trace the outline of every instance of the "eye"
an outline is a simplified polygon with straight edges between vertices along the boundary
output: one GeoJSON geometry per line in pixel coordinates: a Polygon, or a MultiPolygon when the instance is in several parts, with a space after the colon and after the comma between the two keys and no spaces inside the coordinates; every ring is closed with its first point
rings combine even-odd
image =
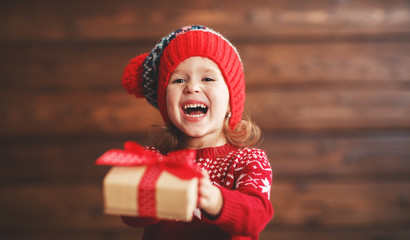
{"type": "Polygon", "coordinates": [[[207,82],[216,81],[212,78],[206,77],[207,78],[203,78],[203,81],[207,82]]]}
{"type": "Polygon", "coordinates": [[[186,80],[182,78],[176,78],[178,79],[174,79],[170,82],[173,83],[184,83],[186,80]]]}

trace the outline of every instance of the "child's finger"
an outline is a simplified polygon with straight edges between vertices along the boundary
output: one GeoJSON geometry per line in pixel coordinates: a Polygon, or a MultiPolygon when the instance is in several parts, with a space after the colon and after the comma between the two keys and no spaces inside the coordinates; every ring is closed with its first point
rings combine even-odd
{"type": "Polygon", "coordinates": [[[203,206],[212,198],[212,189],[213,185],[212,184],[208,178],[203,178],[200,180],[199,189],[199,195],[200,205],[203,206]]]}
{"type": "Polygon", "coordinates": [[[207,178],[209,178],[209,175],[207,171],[206,170],[202,170],[202,175],[207,178]]]}
{"type": "Polygon", "coordinates": [[[213,184],[211,182],[209,178],[206,178],[204,177],[199,180],[200,184],[199,186],[204,188],[206,189],[210,189],[208,188],[212,187],[213,184]]]}

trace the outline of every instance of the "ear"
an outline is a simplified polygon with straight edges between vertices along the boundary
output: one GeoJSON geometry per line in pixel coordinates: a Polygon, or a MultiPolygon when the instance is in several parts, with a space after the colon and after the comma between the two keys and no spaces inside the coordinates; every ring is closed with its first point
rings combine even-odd
{"type": "Polygon", "coordinates": [[[231,111],[231,102],[229,101],[226,114],[226,118],[230,118],[232,114],[231,111]]]}

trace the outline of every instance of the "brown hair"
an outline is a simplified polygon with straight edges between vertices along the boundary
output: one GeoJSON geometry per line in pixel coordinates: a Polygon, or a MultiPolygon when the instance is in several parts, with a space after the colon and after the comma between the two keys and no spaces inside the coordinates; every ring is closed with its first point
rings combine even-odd
{"type": "Polygon", "coordinates": [[[224,125],[223,131],[228,142],[233,145],[239,147],[250,147],[254,146],[259,143],[261,136],[261,131],[259,127],[256,123],[252,122],[247,115],[244,120],[243,118],[235,127],[235,129],[231,130],[229,124],[227,120],[225,120],[224,125]]]}
{"type": "MultiPolygon", "coordinates": [[[[223,129],[223,134],[225,135],[227,142],[233,145],[241,148],[246,147],[250,147],[254,146],[259,143],[261,136],[261,131],[259,127],[247,117],[246,117],[240,121],[232,131],[229,126],[229,118],[225,118],[223,129]]],[[[173,151],[186,148],[185,144],[183,140],[183,133],[176,127],[172,124],[164,126],[154,126],[153,132],[151,132],[151,139],[155,147],[164,154],[173,151]]]]}

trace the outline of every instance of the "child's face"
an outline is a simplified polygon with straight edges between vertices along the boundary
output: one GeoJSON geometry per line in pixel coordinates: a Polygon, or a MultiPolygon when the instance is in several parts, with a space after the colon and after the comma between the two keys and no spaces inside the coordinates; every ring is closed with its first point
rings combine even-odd
{"type": "Polygon", "coordinates": [[[222,134],[222,129],[224,120],[229,108],[229,91],[219,67],[211,59],[200,57],[190,57],[179,64],[170,76],[169,83],[166,90],[166,99],[168,115],[173,124],[185,134],[189,140],[200,140],[206,145],[218,145],[226,142],[225,138],[222,134]]]}

